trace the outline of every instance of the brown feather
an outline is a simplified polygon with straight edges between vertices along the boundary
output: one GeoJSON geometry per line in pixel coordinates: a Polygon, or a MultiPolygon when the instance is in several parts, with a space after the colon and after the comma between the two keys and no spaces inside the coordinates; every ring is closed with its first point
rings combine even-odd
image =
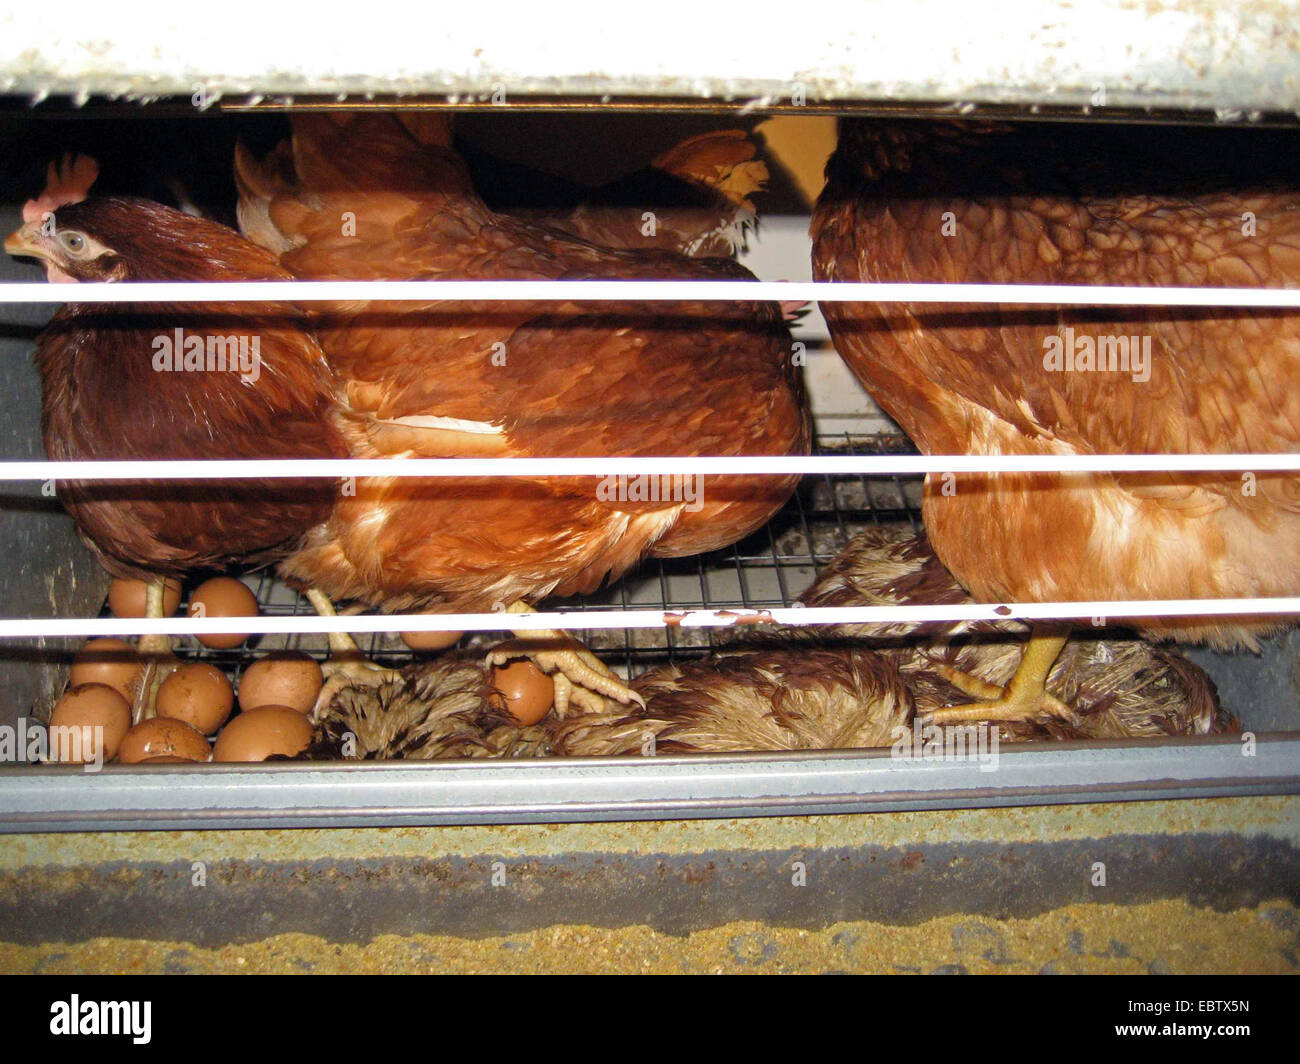
{"type": "MultiPolygon", "coordinates": [[[[815,275],[821,280],[1163,285],[1294,285],[1300,282],[1300,191],[1277,144],[1263,135],[1113,129],[963,126],[847,121],[813,223],[815,275]],[[1245,212],[1256,220],[1258,236],[1243,231],[1245,212]]],[[[1300,316],[1293,312],[1183,309],[1057,310],[837,303],[823,307],[838,350],[861,380],[925,453],[1073,455],[1074,453],[1293,452],[1300,448],[1300,395],[1283,384],[1300,374],[1300,316]],[[1053,371],[1044,359],[1048,337],[1066,340],[1068,327],[1076,338],[1136,337],[1150,341],[1149,380],[1139,372],[1053,371]]],[[[941,478],[929,478],[922,511],[939,558],[982,601],[1288,596],[1300,593],[1300,479],[1261,473],[1246,490],[1239,475],[1043,475],[958,476],[945,494],[941,478]]],[[[1147,629],[1221,645],[1255,646],[1255,632],[1278,624],[1276,617],[1247,625],[1208,620],[1152,620],[1147,629]]]]}
{"type": "Polygon", "coordinates": [[[657,249],[672,251],[695,258],[732,258],[744,245],[748,231],[756,225],[756,211],[750,195],[764,188],[769,175],[766,164],[757,158],[758,148],[745,132],[732,129],[699,134],[656,156],[650,167],[608,188],[593,190],[592,200],[567,209],[511,209],[504,212],[542,227],[561,232],[602,247],[639,251],[657,249]]]}
{"type": "MultiPolygon", "coordinates": [[[[991,683],[1005,684],[1016,668],[1029,633],[1024,625],[1012,621],[945,626],[848,625],[817,629],[784,627],[735,633],[735,644],[698,660],[663,666],[634,679],[632,686],[646,699],[646,708],[633,711],[609,701],[603,713],[550,717],[525,729],[492,708],[489,673],[469,651],[406,668],[399,681],[382,689],[348,688],[324,710],[311,756],[371,759],[488,756],[605,756],[625,754],[811,749],[891,746],[918,715],[966,700],[938,671],[935,663],[948,662],[991,683]]],[[[1220,709],[1213,685],[1201,670],[1175,651],[1106,632],[1104,638],[1073,637],[1052,670],[1051,684],[1078,709],[1076,724],[1051,721],[999,725],[1003,740],[1116,739],[1214,734],[1238,730],[1237,721],[1220,709]]],[[[858,535],[802,597],[807,606],[966,603],[970,599],[934,556],[923,536],[883,526],[858,535]]]]}
{"type": "MultiPolygon", "coordinates": [[[[318,307],[321,340],[356,417],[348,443],[357,456],[496,454],[510,456],[806,454],[810,432],[787,330],[772,304],[455,304],[433,302],[318,307]],[[470,421],[487,432],[422,429],[410,419],[470,421]]],[[[362,481],[285,570],[337,598],[360,599],[385,609],[485,609],[522,599],[589,591],[623,574],[647,554],[670,556],[721,548],[759,527],[790,496],[792,477],[717,477],[704,481],[703,507],[602,498],[595,478],[475,481],[362,481]]],[[[295,117],[293,148],[294,184],[276,180],[281,163],[242,180],[246,190],[274,188],[265,207],[250,205],[247,214],[282,226],[272,246],[292,246],[280,261],[297,276],[324,279],[438,279],[751,278],[734,262],[601,248],[488,210],[474,193],[461,160],[440,146],[418,143],[401,123],[383,115],[295,117]],[[342,235],[344,211],[355,217],[356,236],[342,235]]]]}

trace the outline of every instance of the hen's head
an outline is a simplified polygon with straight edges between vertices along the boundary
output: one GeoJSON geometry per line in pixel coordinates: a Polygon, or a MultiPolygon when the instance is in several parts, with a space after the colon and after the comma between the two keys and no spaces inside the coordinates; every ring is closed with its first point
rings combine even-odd
{"type": "Polygon", "coordinates": [[[4,250],[12,255],[37,259],[46,267],[48,279],[52,282],[106,281],[126,279],[128,275],[120,254],[109,242],[110,238],[96,224],[91,210],[92,218],[70,217],[75,213],[85,215],[82,205],[70,205],[41,219],[28,222],[5,239],[4,250]]]}
{"type": "Polygon", "coordinates": [[[8,254],[38,259],[45,265],[50,280],[61,282],[175,281],[226,279],[235,276],[251,279],[283,277],[270,255],[222,225],[147,200],[114,196],[93,198],[60,207],[31,220],[7,237],[3,247],[8,254]]]}
{"type": "Polygon", "coordinates": [[[45,190],[22,208],[23,226],[5,239],[4,248],[9,254],[41,260],[51,282],[178,281],[284,279],[288,277],[269,253],[247,241],[225,226],[143,199],[115,196],[87,198],[99,171],[95,161],[85,156],[65,156],[58,165],[50,164],[45,190]]]}
{"type": "Polygon", "coordinates": [[[59,209],[85,201],[98,175],[98,163],[91,157],[65,155],[59,163],[51,162],[48,168],[46,187],[39,196],[26,202],[22,209],[23,227],[5,240],[5,250],[11,254],[34,257],[46,262],[48,278],[52,282],[72,282],[81,279],[64,271],[59,263],[65,259],[77,260],[88,257],[87,244],[82,234],[70,233],[65,240],[57,242],[52,239],[55,235],[54,213],[59,209]]]}

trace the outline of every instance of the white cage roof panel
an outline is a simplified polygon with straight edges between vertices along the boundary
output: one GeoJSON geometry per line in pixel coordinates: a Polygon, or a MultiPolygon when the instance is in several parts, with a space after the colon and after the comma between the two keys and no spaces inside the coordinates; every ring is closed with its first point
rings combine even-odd
{"type": "Polygon", "coordinates": [[[333,102],[404,98],[459,105],[605,104],[693,102],[767,109],[854,104],[950,109],[958,114],[982,107],[1199,111],[1233,119],[1300,113],[1300,4],[1275,0],[1179,0],[1157,5],[1124,0],[1006,0],[993,9],[959,0],[837,0],[809,5],[703,5],[672,0],[634,11],[604,4],[536,5],[523,14],[493,5],[420,6],[382,0],[351,10],[269,3],[211,6],[148,2],[123,7],[90,0],[66,0],[55,17],[38,4],[0,12],[0,92],[36,100],[53,97],[147,101],[160,97],[190,97],[199,105],[284,105],[304,97],[333,102]]]}

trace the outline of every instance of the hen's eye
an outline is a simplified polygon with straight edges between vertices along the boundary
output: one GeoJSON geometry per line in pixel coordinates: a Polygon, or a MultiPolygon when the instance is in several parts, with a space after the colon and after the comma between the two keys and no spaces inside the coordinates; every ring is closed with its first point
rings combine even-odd
{"type": "Polygon", "coordinates": [[[84,234],[73,231],[64,231],[59,234],[60,243],[68,253],[74,256],[79,256],[85,253],[88,247],[88,242],[84,234]]]}

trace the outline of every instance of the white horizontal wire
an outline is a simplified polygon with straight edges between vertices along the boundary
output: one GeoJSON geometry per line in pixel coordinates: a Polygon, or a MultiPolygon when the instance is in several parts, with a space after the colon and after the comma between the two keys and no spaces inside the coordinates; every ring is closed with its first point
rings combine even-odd
{"type": "Polygon", "coordinates": [[[369,477],[603,477],[611,475],[836,474],[917,475],[924,473],[1095,472],[1279,472],[1300,471],[1300,453],[1186,455],[1165,453],[1142,455],[976,455],[600,457],[510,458],[269,459],[261,460],[0,461],[0,482],[63,480],[202,480],[369,477]]]}
{"type": "MultiPolygon", "coordinates": [[[[493,300],[634,299],[638,300],[794,298],[807,300],[1148,305],[1300,307],[1300,289],[944,284],[895,284],[820,282],[527,281],[364,282],[163,282],[62,285],[11,283],[0,285],[0,302],[160,302],[216,300],[232,302],[291,299],[298,301],[379,298],[391,300],[454,299],[493,300]]],[[[54,479],[209,479],[366,476],[420,477],[457,476],[602,476],[613,472],[675,474],[767,473],[776,474],[839,473],[902,475],[929,472],[1158,471],[1291,470],[1300,468],[1300,458],[1284,455],[922,456],[713,457],[588,459],[569,458],[316,460],[0,463],[0,479],[13,481],[54,479]]]]}
{"type": "Polygon", "coordinates": [[[226,618],[0,618],[0,639],[155,634],[188,635],[227,633],[304,634],[424,631],[481,631],[559,629],[565,630],[736,627],[763,626],[763,622],[801,626],[856,623],[902,623],[1019,620],[1103,620],[1151,617],[1220,617],[1300,614],[1300,597],[1259,598],[846,607],[786,607],[769,609],[711,609],[677,610],[649,609],[568,611],[510,614],[502,612],[450,614],[319,616],[269,616],[226,618]]]}
{"type": "Polygon", "coordinates": [[[755,281],[500,281],[460,280],[446,281],[127,282],[123,283],[48,284],[40,282],[0,283],[0,303],[160,303],[293,301],[298,302],[375,300],[396,301],[612,301],[754,301],[886,302],[1039,305],[1300,308],[1300,288],[1214,288],[1135,286],[755,281]]]}

